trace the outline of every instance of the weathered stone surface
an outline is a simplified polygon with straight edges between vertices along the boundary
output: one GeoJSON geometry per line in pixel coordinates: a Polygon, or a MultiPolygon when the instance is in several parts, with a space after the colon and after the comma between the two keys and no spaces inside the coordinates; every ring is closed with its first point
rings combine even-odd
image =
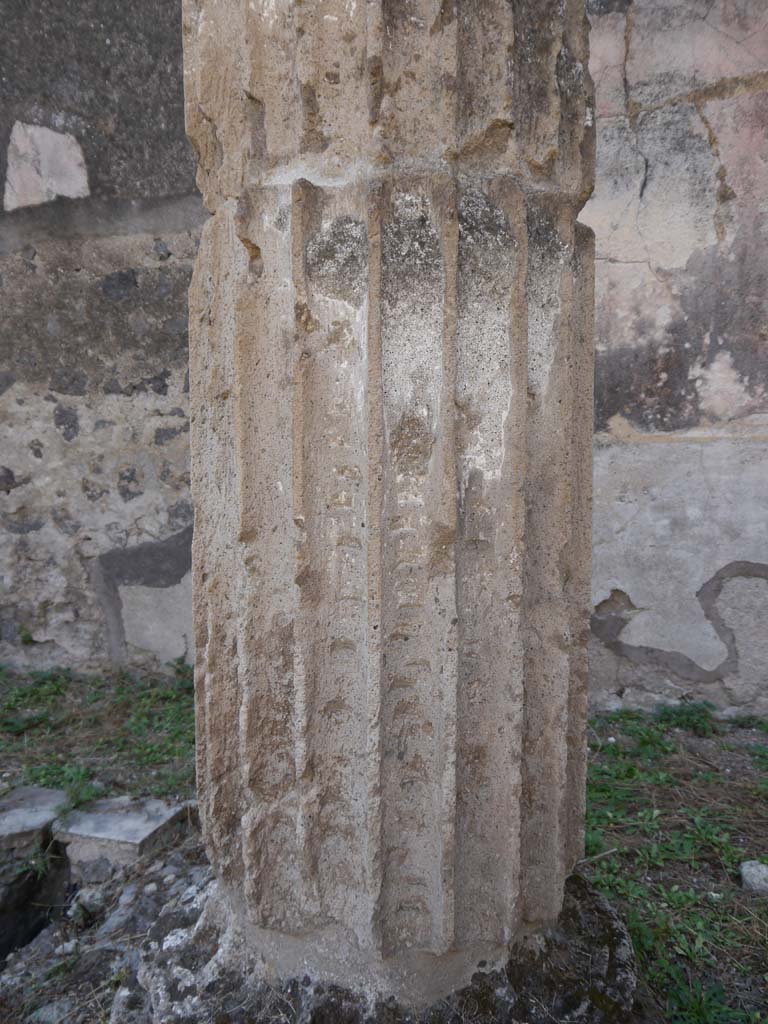
{"type": "Polygon", "coordinates": [[[62,791],[33,786],[27,786],[14,789],[0,799],[0,850],[11,851],[18,857],[37,851],[44,836],[50,832],[50,827],[67,801],[66,794],[62,791]]]}
{"type": "Polygon", "coordinates": [[[103,880],[117,866],[129,864],[168,841],[170,832],[185,818],[186,808],[182,805],[169,805],[157,799],[134,800],[128,797],[116,797],[96,801],[81,809],[72,811],[54,825],[54,838],[66,847],[66,852],[74,877],[87,882],[103,880]]]}
{"type": "Polygon", "coordinates": [[[501,964],[514,937],[557,920],[566,875],[580,851],[583,802],[591,420],[591,235],[574,222],[591,186],[593,121],[582,5],[490,3],[458,9],[433,2],[311,5],[203,3],[185,6],[187,123],[201,161],[198,180],[209,210],[190,295],[195,584],[201,811],[234,957],[247,946],[285,977],[304,974],[425,1003],[467,981],[480,960],[501,964]]]}
{"type": "MultiPolygon", "coordinates": [[[[36,1010],[67,999],[73,1007],[66,1024],[87,1024],[96,1012],[100,1020],[123,1024],[149,1024],[150,1010],[136,980],[141,946],[167,903],[175,904],[191,886],[198,889],[210,873],[196,830],[172,835],[172,847],[116,870],[105,882],[73,890],[72,886],[58,893],[56,912],[35,939],[11,953],[0,974],[0,1019],[5,1024],[28,1024],[36,1010]]],[[[33,908],[25,907],[28,918],[33,908]]]]}
{"type": "Polygon", "coordinates": [[[3,306],[0,343],[12,374],[0,399],[0,441],[5,485],[0,493],[2,592],[0,596],[0,659],[20,667],[44,668],[60,664],[99,669],[116,662],[149,663],[192,654],[191,613],[188,595],[193,512],[189,496],[186,295],[196,243],[195,231],[185,230],[158,238],[145,230],[120,237],[41,241],[0,258],[0,294],[3,306]],[[164,605],[175,596],[179,602],[172,615],[163,615],[164,605]],[[163,636],[157,635],[162,614],[163,636]]]}

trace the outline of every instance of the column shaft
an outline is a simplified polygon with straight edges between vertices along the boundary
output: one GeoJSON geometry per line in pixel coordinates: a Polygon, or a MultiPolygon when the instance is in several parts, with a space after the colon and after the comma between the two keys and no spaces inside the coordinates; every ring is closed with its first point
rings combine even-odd
{"type": "Polygon", "coordinates": [[[200,156],[199,181],[210,210],[190,294],[199,789],[204,831],[230,912],[287,974],[305,965],[333,980],[372,985],[418,1001],[449,990],[483,958],[498,959],[521,930],[551,924],[559,914],[565,877],[581,848],[590,518],[592,249],[590,233],[575,223],[591,182],[591,115],[583,3],[433,0],[327,0],[295,5],[283,0],[186,0],[185,55],[188,129],[200,156]]]}

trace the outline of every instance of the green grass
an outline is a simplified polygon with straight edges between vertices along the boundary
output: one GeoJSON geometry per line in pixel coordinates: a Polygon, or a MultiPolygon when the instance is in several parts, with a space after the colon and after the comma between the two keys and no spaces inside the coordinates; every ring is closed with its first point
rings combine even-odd
{"type": "Polygon", "coordinates": [[[714,735],[720,732],[720,727],[713,715],[714,707],[710,702],[691,702],[678,705],[661,707],[656,714],[656,719],[663,727],[685,729],[700,737],[706,737],[714,735]]]}
{"type": "MultiPolygon", "coordinates": [[[[599,716],[591,723],[584,873],[616,904],[629,926],[637,954],[646,997],[664,1024],[768,1024],[765,1007],[768,988],[768,900],[741,891],[737,872],[744,859],[768,859],[768,728],[765,721],[750,716],[728,722],[716,720],[710,704],[690,703],[649,713],[631,711],[599,716]]],[[[0,749],[7,788],[23,782],[64,789],[72,806],[101,795],[127,793],[187,798],[194,793],[194,718],[191,668],[178,663],[172,677],[83,677],[65,670],[18,675],[0,670],[0,749]]]]}
{"type": "Polygon", "coordinates": [[[123,793],[186,798],[194,794],[194,705],[191,667],[175,663],[173,677],[133,677],[122,672],[111,678],[85,677],[62,669],[20,675],[0,669],[0,755],[5,773],[4,788],[24,783],[63,789],[71,806],[77,806],[100,796],[123,793]]]}
{"type": "Polygon", "coordinates": [[[644,982],[659,1019],[672,1024],[766,1024],[768,999],[768,901],[743,892],[737,879],[741,862],[768,854],[768,820],[764,793],[768,746],[738,732],[747,728],[764,734],[765,723],[756,719],[731,723],[716,721],[711,705],[700,703],[660,709],[651,715],[632,711],[600,716],[591,725],[585,874],[618,906],[630,929],[644,982]]]}

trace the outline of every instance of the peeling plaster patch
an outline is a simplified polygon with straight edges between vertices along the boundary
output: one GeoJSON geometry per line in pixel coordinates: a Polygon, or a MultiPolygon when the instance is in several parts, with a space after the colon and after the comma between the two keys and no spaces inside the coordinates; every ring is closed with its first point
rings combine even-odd
{"type": "Polygon", "coordinates": [[[768,314],[768,269],[756,255],[764,251],[768,237],[768,221],[757,216],[751,225],[738,231],[726,252],[717,246],[696,250],[683,271],[662,278],[651,273],[646,265],[598,262],[596,330],[596,428],[603,431],[617,414],[643,431],[670,431],[688,428],[717,419],[731,420],[768,410],[768,361],[765,356],[765,325],[768,314]],[[665,294],[670,306],[662,305],[665,294]]]}
{"type": "Polygon", "coordinates": [[[768,540],[764,510],[768,502],[768,483],[763,445],[738,440],[706,441],[662,445],[654,443],[617,443],[598,448],[595,453],[595,500],[593,593],[597,604],[615,589],[627,595],[636,609],[622,613],[626,621],[621,631],[622,655],[627,647],[664,652],[678,665],[684,664],[686,678],[710,678],[707,674],[719,669],[729,652],[722,633],[715,625],[705,586],[732,563],[768,566],[768,540]]]}
{"type": "Polygon", "coordinates": [[[99,556],[93,564],[92,581],[104,607],[109,649],[113,660],[120,662],[127,659],[126,645],[152,652],[164,659],[178,657],[191,651],[192,639],[191,616],[191,559],[192,525],[160,541],[151,541],[128,547],[118,547],[99,556]]]}
{"type": "Polygon", "coordinates": [[[167,662],[183,656],[189,663],[194,659],[192,612],[192,575],[189,571],[176,586],[161,588],[138,586],[119,587],[126,644],[146,651],[150,651],[162,661],[167,662]]]}
{"type": "Polygon", "coordinates": [[[643,114],[639,117],[637,131],[637,148],[645,163],[644,172],[639,191],[636,228],[646,247],[651,264],[658,269],[683,268],[692,254],[698,249],[713,245],[718,241],[713,219],[717,203],[718,163],[713,156],[708,139],[697,112],[693,106],[681,105],[643,114]]]}
{"type": "Polygon", "coordinates": [[[765,0],[742,0],[736,2],[717,0],[689,0],[683,3],[663,0],[659,2],[633,4],[633,25],[626,69],[629,90],[634,101],[643,105],[663,103],[670,97],[719,83],[725,79],[759,73],[765,70],[768,53],[768,34],[765,30],[765,0]]]}
{"type": "Polygon", "coordinates": [[[655,271],[684,268],[694,251],[713,245],[717,240],[713,217],[717,204],[717,164],[698,113],[691,104],[679,104],[672,107],[642,113],[636,121],[618,115],[598,122],[599,139],[595,191],[579,218],[595,231],[598,258],[621,261],[647,261],[655,271]]]}
{"type": "Polygon", "coordinates": [[[59,197],[78,198],[90,195],[86,166],[81,147],[73,135],[18,121],[13,126],[8,150],[6,179],[4,197],[4,209],[8,211],[49,202],[59,197]]]}
{"type": "Polygon", "coordinates": [[[766,679],[766,666],[768,662],[768,630],[766,626],[766,609],[768,605],[768,566],[764,575],[749,577],[744,576],[734,577],[726,581],[719,596],[718,605],[723,622],[735,638],[737,661],[727,674],[726,683],[736,692],[746,697],[754,695],[756,710],[759,702],[768,708],[768,683],[766,679]]]}
{"type": "Polygon", "coordinates": [[[701,411],[710,418],[725,420],[748,414],[755,404],[755,400],[748,393],[734,365],[732,356],[729,352],[721,351],[714,358],[709,366],[693,371],[692,375],[696,382],[701,411]]]}
{"type": "Polygon", "coordinates": [[[591,623],[593,636],[604,647],[591,649],[590,660],[593,672],[598,665],[602,681],[593,694],[598,706],[617,711],[627,700],[628,706],[651,708],[661,698],[674,701],[706,698],[735,713],[740,707],[749,707],[758,715],[768,711],[768,689],[765,684],[765,665],[768,658],[768,634],[765,629],[765,607],[768,594],[768,564],[739,561],[722,566],[697,592],[696,597],[706,617],[723,643],[725,656],[713,669],[705,669],[681,652],[625,643],[623,637],[628,621],[640,611],[623,591],[615,590],[595,608],[591,623]],[[606,687],[606,658],[616,658],[614,685],[606,687]]]}

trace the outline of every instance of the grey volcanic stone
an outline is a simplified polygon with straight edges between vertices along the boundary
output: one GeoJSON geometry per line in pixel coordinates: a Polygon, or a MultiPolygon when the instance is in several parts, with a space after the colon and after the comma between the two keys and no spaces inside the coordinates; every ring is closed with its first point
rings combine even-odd
{"type": "Polygon", "coordinates": [[[762,863],[757,861],[747,861],[742,863],[740,868],[741,874],[742,885],[745,890],[761,894],[768,895],[768,865],[762,863]]]}
{"type": "Polygon", "coordinates": [[[192,151],[183,134],[180,10],[173,0],[127,4],[88,0],[9,0],[3,6],[3,31],[0,40],[0,65],[9,70],[3,80],[3,103],[0,112],[0,176],[4,182],[7,144],[14,121],[20,121],[74,135],[83,151],[91,195],[137,197],[178,194],[191,191],[195,182],[192,151]]]}

